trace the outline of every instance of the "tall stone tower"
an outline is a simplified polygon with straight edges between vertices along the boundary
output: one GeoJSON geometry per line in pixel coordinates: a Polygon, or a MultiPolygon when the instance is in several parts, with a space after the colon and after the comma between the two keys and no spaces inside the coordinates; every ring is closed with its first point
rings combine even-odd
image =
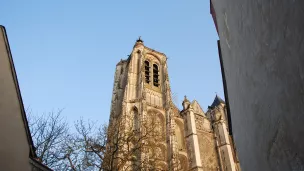
{"type": "Polygon", "coordinates": [[[117,160],[111,161],[112,165],[122,165],[118,170],[132,170],[139,165],[143,166],[152,161],[157,161],[148,169],[161,170],[181,170],[214,171],[236,171],[240,170],[237,164],[237,160],[231,139],[228,133],[227,126],[227,121],[225,115],[225,104],[218,96],[205,114],[197,101],[190,102],[185,96],[183,103],[183,110],[181,111],[172,103],[171,93],[168,72],[167,59],[166,55],[144,46],[143,41],[139,38],[136,42],[130,55],[127,60],[121,60],[116,67],[113,91],[109,130],[110,130],[108,139],[113,148],[107,150],[112,152],[121,150],[130,151],[134,150],[135,153],[128,156],[124,151],[119,152],[112,157],[117,160]],[[119,145],[113,145],[119,139],[123,139],[127,141],[133,137],[139,137],[151,133],[153,139],[147,138],[139,138],[131,143],[127,142],[119,145]],[[127,133],[128,137],[119,135],[127,132],[130,128],[134,131],[127,133]],[[161,135],[155,140],[156,135],[161,135]],[[148,129],[153,126],[153,130],[148,129]],[[136,135],[132,135],[135,131],[136,135]]]}

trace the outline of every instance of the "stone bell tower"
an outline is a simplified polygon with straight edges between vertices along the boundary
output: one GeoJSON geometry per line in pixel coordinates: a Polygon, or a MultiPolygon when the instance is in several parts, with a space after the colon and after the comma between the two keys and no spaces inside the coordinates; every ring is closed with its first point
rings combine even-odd
{"type": "Polygon", "coordinates": [[[240,171],[235,168],[235,160],[232,159],[234,155],[231,144],[227,135],[225,122],[218,116],[217,111],[220,107],[209,109],[206,115],[196,100],[190,102],[185,96],[182,112],[177,108],[172,101],[168,72],[167,59],[166,55],[145,46],[143,41],[139,38],[133,47],[128,59],[118,62],[115,73],[109,126],[107,151],[110,153],[117,152],[114,157],[116,161],[107,161],[117,168],[113,170],[136,170],[136,167],[149,166],[147,169],[152,169],[168,171],[185,171],[189,170],[202,171],[240,171]],[[134,137],[138,137],[144,136],[144,138],[140,138],[135,141],[125,142],[134,137]],[[134,148],[136,152],[134,154],[128,155],[134,148]],[[120,143],[113,145],[118,140],[120,143]],[[146,138],[147,133],[150,137],[146,138]]]}
{"type": "MultiPolygon", "coordinates": [[[[128,117],[133,123],[134,127],[138,128],[142,131],[143,124],[149,121],[153,122],[156,126],[155,130],[158,130],[162,136],[157,142],[144,142],[153,144],[153,149],[151,153],[155,153],[154,155],[158,157],[157,167],[166,170],[178,163],[170,158],[174,156],[174,142],[175,140],[168,128],[175,126],[171,122],[170,118],[173,103],[172,104],[167,68],[167,58],[164,54],[144,46],[143,40],[139,38],[136,42],[128,59],[126,60],[122,60],[117,64],[115,74],[111,109],[110,120],[110,126],[116,119],[128,117]]],[[[144,160],[146,155],[143,151],[137,160],[144,160]]]]}

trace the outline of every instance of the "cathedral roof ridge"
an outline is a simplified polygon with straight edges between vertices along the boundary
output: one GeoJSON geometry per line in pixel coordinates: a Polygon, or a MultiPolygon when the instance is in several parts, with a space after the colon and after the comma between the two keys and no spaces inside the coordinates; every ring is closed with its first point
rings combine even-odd
{"type": "Polygon", "coordinates": [[[198,103],[199,102],[195,99],[193,100],[192,100],[191,104],[192,102],[192,104],[196,102],[198,103]]]}
{"type": "Polygon", "coordinates": [[[191,103],[191,104],[197,113],[203,116],[205,116],[205,113],[203,109],[197,100],[194,99],[191,103]]]}
{"type": "Polygon", "coordinates": [[[162,55],[166,57],[167,56],[163,53],[155,50],[146,46],[144,46],[146,49],[158,54],[162,55]]]}
{"type": "Polygon", "coordinates": [[[135,45],[133,46],[136,47],[137,45],[141,45],[145,47],[144,48],[154,53],[156,53],[160,55],[162,55],[166,57],[167,56],[163,53],[153,49],[146,46],[145,46],[143,42],[144,42],[141,38],[141,36],[139,36],[139,37],[136,41],[135,45]]]}
{"type": "Polygon", "coordinates": [[[219,104],[224,103],[225,105],[225,101],[222,99],[217,95],[216,95],[214,100],[211,106],[212,107],[218,106],[219,104]]]}

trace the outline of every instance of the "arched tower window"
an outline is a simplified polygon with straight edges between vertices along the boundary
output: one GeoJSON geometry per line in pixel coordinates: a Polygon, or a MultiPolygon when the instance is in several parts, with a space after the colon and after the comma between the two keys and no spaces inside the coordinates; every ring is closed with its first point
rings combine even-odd
{"type": "Polygon", "coordinates": [[[150,65],[149,61],[146,60],[145,63],[145,82],[149,84],[150,80],[150,65]]]}
{"type": "Polygon", "coordinates": [[[179,151],[180,150],[185,150],[185,145],[184,132],[183,132],[184,130],[182,129],[182,125],[178,123],[177,123],[175,128],[175,132],[178,144],[179,151]]]}
{"type": "Polygon", "coordinates": [[[139,120],[138,111],[136,107],[134,107],[133,111],[132,109],[133,121],[133,129],[135,130],[139,130],[139,120]]]}
{"type": "Polygon", "coordinates": [[[153,85],[157,87],[159,86],[159,68],[157,64],[153,64],[153,85]]]}

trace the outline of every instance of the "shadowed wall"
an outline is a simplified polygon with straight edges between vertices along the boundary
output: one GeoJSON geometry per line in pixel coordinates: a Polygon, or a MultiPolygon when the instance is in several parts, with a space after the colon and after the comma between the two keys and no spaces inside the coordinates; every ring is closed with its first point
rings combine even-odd
{"type": "Polygon", "coordinates": [[[275,0],[212,0],[212,4],[215,11],[216,21],[218,28],[224,73],[226,78],[227,92],[230,108],[232,123],[233,134],[238,152],[242,169],[248,171],[267,170],[279,171],[300,170],[304,170],[304,128],[303,124],[304,118],[304,39],[304,27],[303,23],[304,9],[304,2],[299,0],[289,0],[291,1],[275,0]]]}

